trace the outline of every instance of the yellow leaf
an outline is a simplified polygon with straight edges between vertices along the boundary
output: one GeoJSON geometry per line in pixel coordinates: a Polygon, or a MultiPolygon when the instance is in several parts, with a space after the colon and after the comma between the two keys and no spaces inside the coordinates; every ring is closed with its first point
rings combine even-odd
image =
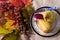
{"type": "Polygon", "coordinates": [[[5,16],[8,16],[8,12],[5,12],[5,16]]]}
{"type": "Polygon", "coordinates": [[[5,26],[9,27],[16,21],[12,20],[8,20],[5,25],[5,26]]]}

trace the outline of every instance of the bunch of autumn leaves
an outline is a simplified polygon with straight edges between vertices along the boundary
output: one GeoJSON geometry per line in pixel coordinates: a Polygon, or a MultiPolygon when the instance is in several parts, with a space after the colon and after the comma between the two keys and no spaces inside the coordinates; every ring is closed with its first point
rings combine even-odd
{"type": "MultiPolygon", "coordinates": [[[[9,2],[10,3],[15,7],[18,9],[26,8],[24,7],[27,6],[31,5],[32,1],[33,0],[0,0],[0,5],[4,5],[4,4],[9,2]]],[[[0,8],[0,12],[3,12],[5,10],[2,8],[0,8]]],[[[28,6],[28,8],[29,8],[29,7],[28,6]]],[[[25,10],[24,9],[24,11],[25,11],[25,10]]]]}
{"type": "MultiPolygon", "coordinates": [[[[32,11],[32,8],[30,8],[31,6],[30,6],[32,2],[32,0],[2,0],[0,1],[0,4],[4,5],[7,2],[7,3],[9,2],[9,3],[11,3],[13,6],[16,7],[17,9],[22,9],[25,8],[24,10],[24,14],[27,15],[27,13],[30,13],[30,11],[32,11]],[[27,12],[27,9],[26,8],[28,8],[28,12],[27,12]],[[27,7],[25,8],[25,7],[27,7]],[[3,1],[3,2],[2,1],[3,1]],[[26,11],[26,12],[25,12],[26,11]],[[26,13],[26,14],[25,13],[26,13]]],[[[17,34],[19,34],[19,32],[16,33],[11,33],[12,36],[7,37],[7,35],[10,35],[10,34],[7,34],[2,40],[15,40],[16,38],[15,37],[17,37],[17,34]],[[12,35],[12,34],[14,34],[14,35],[12,35]],[[14,36],[14,38],[12,36],[14,36]]],[[[4,9],[0,8],[0,12],[4,11],[4,9]]],[[[6,34],[7,32],[10,33],[10,32],[8,32],[8,31],[6,32],[6,30],[3,29],[6,34]]],[[[27,17],[27,16],[26,16],[27,17]]],[[[29,18],[29,17],[28,18],[29,18]]]]}

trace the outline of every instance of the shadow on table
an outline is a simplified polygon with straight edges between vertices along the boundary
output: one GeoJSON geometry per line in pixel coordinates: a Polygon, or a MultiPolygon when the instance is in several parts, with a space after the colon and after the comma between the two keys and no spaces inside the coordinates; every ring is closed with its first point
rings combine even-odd
{"type": "MultiPolygon", "coordinates": [[[[54,36],[52,37],[55,37],[60,36],[60,32],[54,36]]],[[[60,17],[60,8],[58,8],[59,15],[60,17]]],[[[59,21],[60,21],[60,20],[59,19],[59,21]]],[[[60,28],[60,27],[59,26],[59,28],[60,28]]]]}
{"type": "Polygon", "coordinates": [[[52,37],[55,37],[60,36],[60,32],[54,36],[52,37]]]}

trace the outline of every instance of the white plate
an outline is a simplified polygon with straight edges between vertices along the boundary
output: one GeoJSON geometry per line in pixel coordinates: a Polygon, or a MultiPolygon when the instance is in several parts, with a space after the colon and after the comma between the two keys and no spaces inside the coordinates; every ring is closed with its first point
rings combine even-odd
{"type": "MultiPolygon", "coordinates": [[[[32,17],[32,25],[35,31],[39,33],[40,35],[49,36],[56,34],[59,30],[60,27],[58,26],[58,22],[60,22],[59,19],[60,17],[57,13],[58,12],[52,11],[56,13],[56,21],[53,23],[52,22],[53,30],[53,31],[49,33],[45,33],[41,31],[39,27],[37,26],[36,19],[35,17],[32,17]]],[[[39,12],[39,14],[43,14],[43,12],[39,12]]],[[[35,14],[37,14],[36,12],[35,14]]]]}

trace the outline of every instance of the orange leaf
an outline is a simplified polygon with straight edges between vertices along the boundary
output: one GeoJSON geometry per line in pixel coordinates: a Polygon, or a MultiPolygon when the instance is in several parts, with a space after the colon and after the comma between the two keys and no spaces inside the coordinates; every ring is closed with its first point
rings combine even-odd
{"type": "Polygon", "coordinates": [[[9,0],[11,4],[15,6],[16,7],[23,7],[25,5],[20,1],[22,0],[9,0]]]}

